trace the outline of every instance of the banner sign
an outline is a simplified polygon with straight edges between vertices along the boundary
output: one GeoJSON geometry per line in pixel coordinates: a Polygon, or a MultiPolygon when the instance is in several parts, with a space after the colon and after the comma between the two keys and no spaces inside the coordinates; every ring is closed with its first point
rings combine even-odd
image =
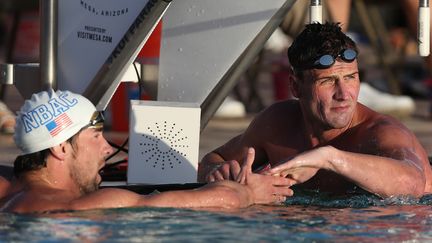
{"type": "Polygon", "coordinates": [[[58,25],[58,89],[67,90],[78,93],[82,93],[97,73],[99,69],[109,56],[140,12],[146,5],[149,0],[59,0],[58,25]]]}

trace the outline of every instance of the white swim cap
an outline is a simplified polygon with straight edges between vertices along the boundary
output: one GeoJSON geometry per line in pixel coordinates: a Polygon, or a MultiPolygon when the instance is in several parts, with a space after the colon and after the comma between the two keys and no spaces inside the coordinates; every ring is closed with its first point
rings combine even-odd
{"type": "Polygon", "coordinates": [[[16,146],[22,150],[23,154],[28,154],[40,151],[57,145],[67,140],[78,132],[89,123],[96,110],[95,106],[86,98],[78,94],[67,91],[43,91],[32,95],[31,100],[26,100],[18,114],[16,120],[16,124],[14,138],[16,146]]]}

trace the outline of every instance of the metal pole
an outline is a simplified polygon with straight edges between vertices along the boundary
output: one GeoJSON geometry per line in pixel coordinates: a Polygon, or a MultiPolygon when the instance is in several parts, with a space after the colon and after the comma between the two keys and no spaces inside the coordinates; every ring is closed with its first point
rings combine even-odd
{"type": "Polygon", "coordinates": [[[283,5],[273,16],[267,24],[249,45],[247,48],[231,67],[214,88],[203,102],[201,105],[201,131],[204,129],[208,122],[225,98],[233,88],[242,74],[244,73],[261,50],[267,40],[280,24],[296,0],[287,0],[283,5]]]}
{"type": "Polygon", "coordinates": [[[322,7],[321,0],[311,0],[310,7],[310,22],[308,23],[322,23],[322,7]]]}
{"type": "Polygon", "coordinates": [[[418,25],[418,48],[420,56],[429,56],[430,52],[430,15],[429,0],[419,0],[418,25]]]}
{"type": "Polygon", "coordinates": [[[429,7],[429,0],[419,0],[419,7],[429,7]]]}
{"type": "Polygon", "coordinates": [[[41,88],[44,90],[52,88],[55,89],[57,88],[56,78],[57,79],[57,31],[58,20],[57,16],[58,2],[57,0],[40,0],[40,58],[40,80],[41,88]]]}

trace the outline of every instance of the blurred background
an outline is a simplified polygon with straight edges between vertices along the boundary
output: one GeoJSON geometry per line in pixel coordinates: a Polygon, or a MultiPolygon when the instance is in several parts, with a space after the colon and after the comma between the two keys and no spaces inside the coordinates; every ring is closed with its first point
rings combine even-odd
{"type": "MultiPolygon", "coordinates": [[[[324,15],[325,19],[341,23],[344,30],[357,43],[360,50],[359,60],[360,76],[362,81],[359,101],[377,111],[394,116],[401,120],[414,131],[429,153],[432,154],[432,126],[430,102],[432,98],[432,58],[419,57],[417,47],[417,22],[418,0],[323,0],[324,15]]],[[[290,68],[286,52],[292,40],[308,20],[308,12],[309,0],[298,0],[281,25],[270,38],[254,62],[239,80],[237,85],[223,103],[201,135],[200,156],[222,144],[245,129],[254,115],[275,101],[293,98],[289,91],[290,68]]],[[[39,62],[39,24],[39,0],[0,0],[0,63],[26,63],[39,62]]],[[[12,139],[15,113],[23,103],[23,99],[13,85],[3,85],[0,90],[0,152],[3,158],[1,162],[10,163],[17,152],[14,147],[12,139]]],[[[111,114],[107,124],[108,136],[115,140],[122,140],[127,129],[113,126],[112,117],[117,117],[111,114]]],[[[125,89],[137,89],[132,85],[125,89]]],[[[113,106],[109,106],[107,112],[111,112],[113,106]]],[[[126,95],[124,99],[134,98],[126,95]]]]}

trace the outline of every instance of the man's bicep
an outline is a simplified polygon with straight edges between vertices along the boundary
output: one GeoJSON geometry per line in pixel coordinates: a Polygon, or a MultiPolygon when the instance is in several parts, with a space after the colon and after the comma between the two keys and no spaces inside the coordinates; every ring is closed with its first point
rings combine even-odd
{"type": "Polygon", "coordinates": [[[101,189],[95,192],[86,195],[74,200],[70,202],[71,209],[76,210],[83,210],[101,208],[111,208],[130,207],[139,206],[139,202],[142,196],[134,192],[122,189],[112,188],[105,189],[101,189]]]}
{"type": "Polygon", "coordinates": [[[84,196],[71,202],[71,209],[78,210],[84,210],[91,209],[133,207],[193,207],[200,202],[200,199],[204,193],[197,193],[199,192],[194,190],[184,191],[175,191],[165,192],[157,194],[143,195],[127,190],[114,188],[105,188],[107,189],[102,189],[84,196]]]}
{"type": "Polygon", "coordinates": [[[423,147],[419,143],[417,139],[413,133],[404,127],[394,125],[390,126],[386,126],[380,131],[376,133],[376,155],[381,156],[388,157],[397,160],[413,163],[417,165],[421,165],[424,159],[425,153],[423,147]]]}

